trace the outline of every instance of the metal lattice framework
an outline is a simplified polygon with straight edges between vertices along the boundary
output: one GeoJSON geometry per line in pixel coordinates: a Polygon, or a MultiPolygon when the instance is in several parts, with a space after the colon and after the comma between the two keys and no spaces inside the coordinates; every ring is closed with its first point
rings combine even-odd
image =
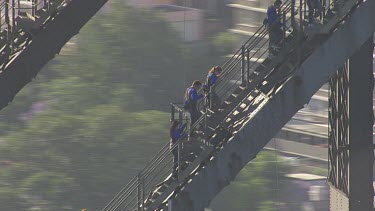
{"type": "Polygon", "coordinates": [[[349,196],[349,151],[347,150],[349,145],[349,76],[348,61],[337,71],[337,75],[329,80],[330,89],[329,100],[329,147],[328,151],[329,163],[329,168],[328,181],[333,186],[343,192],[347,196],[349,196]]]}

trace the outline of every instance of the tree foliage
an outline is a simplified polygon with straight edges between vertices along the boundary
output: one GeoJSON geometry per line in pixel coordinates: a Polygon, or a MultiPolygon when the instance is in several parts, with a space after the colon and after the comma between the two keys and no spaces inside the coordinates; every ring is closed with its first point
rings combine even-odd
{"type": "Polygon", "coordinates": [[[120,6],[114,10],[114,15],[96,17],[89,23],[75,40],[74,44],[63,50],[70,53],[58,57],[44,69],[37,82],[25,88],[10,106],[1,113],[5,118],[0,122],[0,127],[4,129],[2,141],[0,145],[0,161],[7,163],[0,173],[0,181],[7,185],[0,191],[0,204],[7,204],[6,210],[24,210],[33,208],[41,210],[77,210],[84,207],[94,210],[100,210],[119,189],[122,185],[126,184],[153,155],[156,149],[167,143],[168,114],[154,110],[145,110],[145,108],[155,108],[159,105],[168,103],[166,90],[171,90],[179,81],[170,79],[168,83],[162,83],[171,72],[173,77],[178,78],[174,67],[178,67],[178,62],[183,60],[183,52],[175,33],[159,15],[145,11],[139,11],[120,6]],[[156,33],[150,34],[151,29],[156,33]]]}
{"type": "Polygon", "coordinates": [[[213,210],[218,211],[232,210],[241,211],[253,210],[266,211],[271,211],[275,210],[275,202],[277,202],[277,197],[278,191],[285,182],[283,174],[288,171],[289,167],[285,162],[278,162],[274,154],[267,152],[261,152],[254,161],[245,166],[237,176],[234,182],[218,195],[212,203],[213,210]]]}

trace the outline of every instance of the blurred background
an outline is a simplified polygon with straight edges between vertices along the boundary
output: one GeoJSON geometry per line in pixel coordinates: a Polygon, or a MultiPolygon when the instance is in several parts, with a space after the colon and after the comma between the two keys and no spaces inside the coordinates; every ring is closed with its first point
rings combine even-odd
{"type": "MultiPolygon", "coordinates": [[[[147,162],[168,140],[169,114],[169,102],[182,102],[185,89],[196,79],[204,81],[208,70],[213,66],[223,64],[235,49],[259,27],[266,15],[266,9],[273,1],[265,0],[111,0],[63,49],[57,57],[44,67],[35,80],[24,88],[8,107],[0,111],[0,210],[9,211],[31,210],[35,211],[78,210],[85,208],[89,211],[100,210],[147,162]]],[[[215,211],[280,210],[328,210],[328,195],[325,182],[327,161],[284,153],[276,147],[286,143],[279,140],[297,141],[303,144],[302,148],[323,150],[323,156],[327,156],[325,147],[327,134],[327,87],[323,87],[321,91],[304,110],[296,120],[292,120],[257,158],[241,171],[236,180],[213,201],[210,209],[215,211]],[[318,128],[315,133],[306,133],[312,128],[308,125],[313,119],[318,128]]]]}

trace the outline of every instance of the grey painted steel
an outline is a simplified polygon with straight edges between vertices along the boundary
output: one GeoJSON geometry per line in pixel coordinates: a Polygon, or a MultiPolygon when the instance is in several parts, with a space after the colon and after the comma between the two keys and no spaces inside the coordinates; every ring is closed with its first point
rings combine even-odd
{"type": "Polygon", "coordinates": [[[350,59],[349,64],[349,136],[349,207],[351,211],[367,211],[374,210],[373,201],[373,167],[374,159],[372,146],[373,138],[373,124],[374,120],[373,115],[373,91],[374,86],[373,67],[373,51],[374,49],[373,38],[372,35],[350,59]]]}
{"type": "Polygon", "coordinates": [[[6,65],[4,71],[0,72],[0,110],[9,104],[8,103],[12,101],[14,97],[21,89],[24,86],[34,78],[43,66],[57,54],[60,50],[88,21],[108,0],[76,0],[71,2],[53,18],[51,18],[49,23],[43,28],[21,52],[6,65]]]}
{"type": "Polygon", "coordinates": [[[339,193],[340,199],[346,198],[348,206],[344,208],[341,204],[343,200],[331,200],[331,210],[358,210],[360,211],[373,210],[373,178],[372,174],[373,158],[372,140],[373,132],[373,87],[374,83],[373,74],[373,39],[371,36],[362,46],[348,61],[338,72],[335,78],[331,79],[330,83],[331,87],[330,102],[330,110],[329,165],[329,171],[328,180],[334,196],[339,193]]]}
{"type": "Polygon", "coordinates": [[[344,150],[349,144],[349,109],[348,111],[349,103],[349,67],[347,61],[337,72],[335,76],[330,79],[329,114],[329,142],[328,140],[329,148],[328,152],[329,164],[328,182],[333,187],[343,192],[347,196],[349,196],[349,168],[348,170],[349,162],[349,150],[344,150]]]}
{"type": "MultiPolygon", "coordinates": [[[[293,116],[301,107],[309,101],[313,94],[335,74],[337,69],[349,58],[365,43],[375,30],[375,17],[373,11],[375,11],[375,0],[369,0],[362,3],[345,22],[320,46],[306,59],[294,73],[293,77],[289,77],[279,88],[273,97],[269,99],[264,99],[265,104],[261,104],[259,108],[252,113],[248,114],[247,119],[244,125],[222,150],[217,153],[183,188],[179,194],[177,194],[172,203],[173,211],[181,211],[190,210],[199,211],[203,210],[221,189],[230,183],[243,166],[255,157],[255,156],[293,116]]],[[[283,68],[288,68],[286,64],[283,68]]]]}

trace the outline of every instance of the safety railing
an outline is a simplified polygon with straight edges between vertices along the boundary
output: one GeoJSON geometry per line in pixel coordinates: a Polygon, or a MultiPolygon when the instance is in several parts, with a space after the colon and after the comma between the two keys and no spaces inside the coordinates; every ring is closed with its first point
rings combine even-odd
{"type": "MultiPolygon", "coordinates": [[[[247,42],[245,42],[241,48],[237,50],[235,54],[222,66],[223,71],[220,76],[217,83],[212,86],[210,92],[213,92],[217,96],[219,101],[223,102],[241,85],[248,86],[250,75],[269,55],[269,51],[270,49],[268,45],[269,41],[268,35],[269,33],[269,27],[262,25],[247,42]]],[[[282,24],[282,32],[279,43],[275,44],[282,49],[282,45],[289,32],[292,28],[291,14],[292,8],[292,0],[287,0],[281,7],[279,11],[280,16],[280,20],[282,24]]],[[[206,101],[212,100],[214,98],[209,98],[210,95],[206,95],[206,101]]],[[[205,108],[202,102],[199,104],[200,108],[205,108]]],[[[213,106],[213,103],[209,104],[213,106]]]]}
{"type": "Polygon", "coordinates": [[[184,105],[181,103],[171,103],[171,117],[170,121],[173,122],[174,120],[178,120],[180,123],[181,124],[188,124],[190,121],[190,117],[186,112],[184,109],[184,105]]]}
{"type": "Polygon", "coordinates": [[[10,56],[14,54],[23,49],[23,45],[27,43],[15,42],[20,40],[24,40],[29,37],[28,32],[26,32],[21,28],[17,18],[20,16],[30,17],[32,21],[27,24],[34,24],[36,21],[39,25],[44,22],[51,14],[55,13],[56,8],[57,8],[64,3],[69,3],[69,0],[4,0],[0,0],[0,67],[3,67],[10,56]],[[25,37],[25,39],[20,39],[21,37],[25,37]]]}
{"type": "MultiPolygon", "coordinates": [[[[171,157],[173,156],[172,151],[177,150],[178,154],[177,181],[181,174],[185,154],[183,152],[185,147],[183,145],[193,141],[197,144],[206,145],[210,145],[208,138],[210,134],[213,134],[215,125],[208,125],[209,114],[208,111],[203,113],[193,125],[189,129],[181,139],[179,140],[172,146],[168,143],[157,153],[145,167],[144,169],[139,172],[138,176],[133,178],[114,198],[103,210],[107,211],[114,210],[143,210],[146,202],[158,186],[172,174],[173,166],[171,157]],[[197,131],[203,131],[200,137],[195,135],[194,139],[188,139],[188,135],[197,131]]],[[[171,120],[177,119],[182,123],[189,123],[189,118],[183,108],[183,104],[171,104],[171,120]]],[[[245,45],[250,49],[254,48],[267,34],[267,28],[263,26],[257,31],[263,33],[255,33],[245,45]]],[[[242,55],[237,52],[223,67],[225,68],[223,73],[227,75],[235,70],[237,61],[236,56],[239,57],[242,55]]]]}
{"type": "MultiPolygon", "coordinates": [[[[218,92],[222,91],[227,84],[227,83],[234,82],[233,80],[236,75],[238,75],[240,69],[244,66],[245,56],[246,52],[249,51],[249,55],[252,55],[248,58],[254,63],[251,70],[255,69],[255,64],[264,60],[268,55],[266,50],[262,49],[267,46],[268,38],[267,38],[269,31],[267,26],[262,25],[243,45],[240,49],[238,49],[230,59],[222,65],[223,72],[214,86],[215,91],[218,92]]],[[[290,26],[291,18],[292,14],[288,14],[292,11],[291,6],[293,0],[288,0],[282,4],[279,10],[281,22],[286,23],[290,26]]],[[[207,102],[209,100],[206,94],[205,100],[199,104],[199,108],[204,109],[203,102],[207,102]]],[[[283,26],[283,31],[286,32],[285,23],[283,26]]],[[[287,35],[283,32],[283,39],[287,35]]],[[[226,92],[230,92],[234,90],[231,89],[226,92]]],[[[202,88],[199,92],[203,92],[202,88]]],[[[223,99],[226,97],[220,97],[223,99]]]]}
{"type": "MultiPolygon", "coordinates": [[[[166,144],[162,148],[150,161],[107,205],[103,210],[105,211],[124,210],[145,210],[154,195],[160,195],[163,191],[162,187],[165,182],[172,181],[180,181],[181,174],[188,163],[184,163],[186,156],[185,150],[188,144],[205,145],[211,145],[209,139],[210,135],[214,133],[215,128],[219,123],[210,122],[212,111],[206,107],[202,102],[199,105],[203,113],[199,118],[184,134],[174,145],[166,144]],[[177,171],[175,179],[172,176],[173,168],[172,156],[173,158],[173,151],[177,152],[177,171]],[[188,137],[196,131],[202,131],[202,136],[188,137]]],[[[270,32],[267,26],[261,26],[247,42],[222,66],[223,71],[217,83],[213,86],[208,94],[212,95],[214,90],[218,94],[221,101],[227,99],[233,91],[241,85],[246,87],[250,83],[249,76],[269,55],[269,48],[266,47],[268,42],[267,34],[270,32]]],[[[303,32],[306,24],[304,19],[306,17],[307,0],[288,0],[282,6],[280,10],[283,26],[282,25],[283,32],[281,41],[277,45],[282,48],[286,40],[291,33],[297,32],[298,43],[302,42],[305,36],[303,32]]],[[[189,117],[183,109],[183,104],[171,104],[171,121],[177,120],[182,123],[189,123],[189,117]]],[[[335,4],[347,1],[348,0],[338,0],[333,2],[325,3],[323,13],[325,14],[335,6],[335,4]]],[[[324,21],[325,15],[321,14],[319,19],[324,21]]],[[[207,94],[201,102],[208,101],[207,94]]],[[[293,50],[298,50],[299,46],[293,46],[293,50]]]]}
{"type": "MultiPolygon", "coordinates": [[[[197,144],[208,145],[204,138],[200,137],[195,137],[193,142],[190,137],[188,142],[188,136],[192,133],[197,131],[198,125],[206,125],[207,114],[203,114],[196,122],[194,125],[185,132],[182,138],[173,145],[168,143],[162,147],[162,148],[139,173],[138,176],[134,177],[114,198],[103,210],[107,211],[114,210],[144,210],[146,201],[150,198],[155,190],[164,183],[168,177],[172,180],[173,164],[172,159],[173,155],[172,151],[177,151],[178,157],[176,176],[174,179],[179,180],[181,175],[182,171],[188,164],[184,162],[186,156],[191,156],[193,155],[184,153],[187,144],[197,144]]],[[[185,112],[182,104],[171,104],[171,121],[178,120],[181,124],[186,124],[190,123],[190,118],[185,112]]]]}
{"type": "MultiPolygon", "coordinates": [[[[269,39],[267,35],[269,34],[269,28],[265,26],[261,26],[248,41],[244,43],[242,47],[222,66],[223,71],[217,82],[212,86],[210,91],[206,95],[205,100],[199,104],[200,110],[205,108],[204,102],[208,102],[214,98],[207,97],[212,95],[211,92],[213,92],[218,96],[221,103],[225,101],[240,85],[248,87],[251,82],[250,75],[269,56],[270,48],[268,45],[269,39]]],[[[282,29],[283,33],[278,44],[276,46],[281,49],[285,43],[285,39],[292,30],[293,28],[296,32],[296,35],[298,39],[298,43],[302,43],[306,37],[305,33],[309,27],[315,27],[313,26],[309,26],[307,20],[309,17],[308,12],[310,11],[306,0],[287,0],[281,7],[280,11],[279,11],[282,24],[282,29]]],[[[318,21],[322,24],[329,20],[331,12],[339,9],[338,5],[342,5],[348,0],[336,0],[332,1],[326,0],[321,1],[321,12],[315,11],[320,15],[313,14],[314,20],[318,21]]],[[[298,44],[294,50],[300,51],[298,44]]],[[[299,62],[303,58],[298,58],[299,62]]],[[[209,103],[209,105],[213,105],[215,103],[209,103]]]]}

